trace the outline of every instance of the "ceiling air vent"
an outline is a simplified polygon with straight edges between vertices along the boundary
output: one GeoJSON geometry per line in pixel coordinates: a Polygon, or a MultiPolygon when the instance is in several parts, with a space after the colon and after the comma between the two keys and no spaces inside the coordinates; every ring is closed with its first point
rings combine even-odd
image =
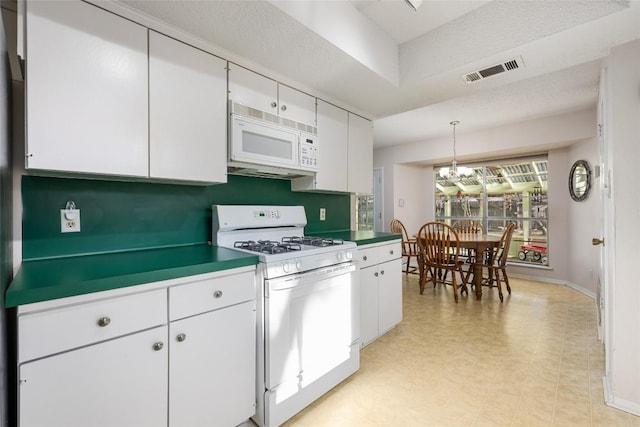
{"type": "Polygon", "coordinates": [[[474,83],[483,79],[499,74],[503,73],[507,71],[512,71],[524,67],[524,63],[521,57],[517,57],[517,58],[509,60],[505,62],[485,68],[481,70],[475,71],[462,76],[463,79],[469,84],[474,83]]]}

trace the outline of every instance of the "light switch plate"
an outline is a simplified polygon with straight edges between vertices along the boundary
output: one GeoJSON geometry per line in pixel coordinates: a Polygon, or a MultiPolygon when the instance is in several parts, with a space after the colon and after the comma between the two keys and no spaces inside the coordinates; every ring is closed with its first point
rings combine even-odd
{"type": "Polygon", "coordinates": [[[322,221],[326,220],[326,209],[324,208],[320,208],[320,221],[322,221]]]}

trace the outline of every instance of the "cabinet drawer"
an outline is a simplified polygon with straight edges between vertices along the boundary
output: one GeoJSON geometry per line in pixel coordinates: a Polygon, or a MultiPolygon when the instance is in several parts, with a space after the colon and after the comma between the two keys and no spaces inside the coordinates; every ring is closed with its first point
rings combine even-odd
{"type": "Polygon", "coordinates": [[[365,248],[358,248],[358,264],[360,269],[365,268],[374,265],[378,263],[378,247],[367,247],[365,248]]]}
{"type": "Polygon", "coordinates": [[[167,302],[165,289],[92,302],[18,316],[18,361],[22,362],[120,336],[161,325],[166,324],[167,302]]]}
{"type": "Polygon", "coordinates": [[[381,263],[400,258],[401,256],[401,243],[396,243],[388,244],[378,247],[378,262],[381,263]]]}
{"type": "Polygon", "coordinates": [[[169,320],[171,321],[251,300],[255,300],[256,296],[255,285],[255,274],[252,270],[244,273],[193,282],[169,288],[169,320]]]}

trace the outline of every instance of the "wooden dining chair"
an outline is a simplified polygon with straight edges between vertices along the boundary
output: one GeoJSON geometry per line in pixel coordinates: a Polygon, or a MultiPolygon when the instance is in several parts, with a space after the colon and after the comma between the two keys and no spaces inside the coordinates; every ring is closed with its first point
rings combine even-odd
{"type": "Polygon", "coordinates": [[[486,265],[489,270],[489,277],[487,280],[487,286],[491,287],[496,286],[498,290],[500,301],[503,302],[503,296],[501,284],[503,280],[510,296],[511,290],[506,270],[506,264],[509,252],[511,241],[515,226],[515,223],[511,222],[504,230],[499,245],[494,248],[489,258],[489,264],[486,265]],[[500,275],[502,272],[502,278],[500,275]]]}
{"type": "Polygon", "coordinates": [[[411,265],[411,261],[412,257],[417,263],[417,257],[416,238],[410,238],[405,227],[401,221],[397,219],[393,219],[391,222],[390,227],[391,232],[396,233],[402,234],[402,256],[406,258],[406,267],[404,270],[405,274],[412,273],[417,273],[418,267],[411,265]]]}
{"type": "Polygon", "coordinates": [[[428,272],[435,288],[438,281],[447,284],[444,278],[440,279],[439,278],[441,272],[451,272],[451,284],[453,288],[455,302],[457,303],[459,299],[458,294],[458,284],[456,276],[456,271],[461,278],[461,293],[468,293],[468,289],[466,285],[465,274],[462,269],[463,262],[459,258],[459,240],[456,231],[450,226],[444,223],[438,222],[428,222],[421,227],[416,238],[418,251],[420,271],[420,294],[423,294],[427,279],[428,272]]]}

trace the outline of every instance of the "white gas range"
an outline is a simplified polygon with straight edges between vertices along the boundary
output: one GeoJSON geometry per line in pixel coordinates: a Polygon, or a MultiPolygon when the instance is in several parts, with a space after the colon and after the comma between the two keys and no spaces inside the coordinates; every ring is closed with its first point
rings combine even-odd
{"type": "Polygon", "coordinates": [[[359,284],[355,262],[357,249],[354,242],[315,237],[303,236],[307,221],[304,206],[267,206],[213,205],[213,244],[259,255],[257,271],[257,315],[258,323],[257,410],[253,420],[261,426],[271,427],[280,425],[354,372],[359,368],[359,284]]]}

